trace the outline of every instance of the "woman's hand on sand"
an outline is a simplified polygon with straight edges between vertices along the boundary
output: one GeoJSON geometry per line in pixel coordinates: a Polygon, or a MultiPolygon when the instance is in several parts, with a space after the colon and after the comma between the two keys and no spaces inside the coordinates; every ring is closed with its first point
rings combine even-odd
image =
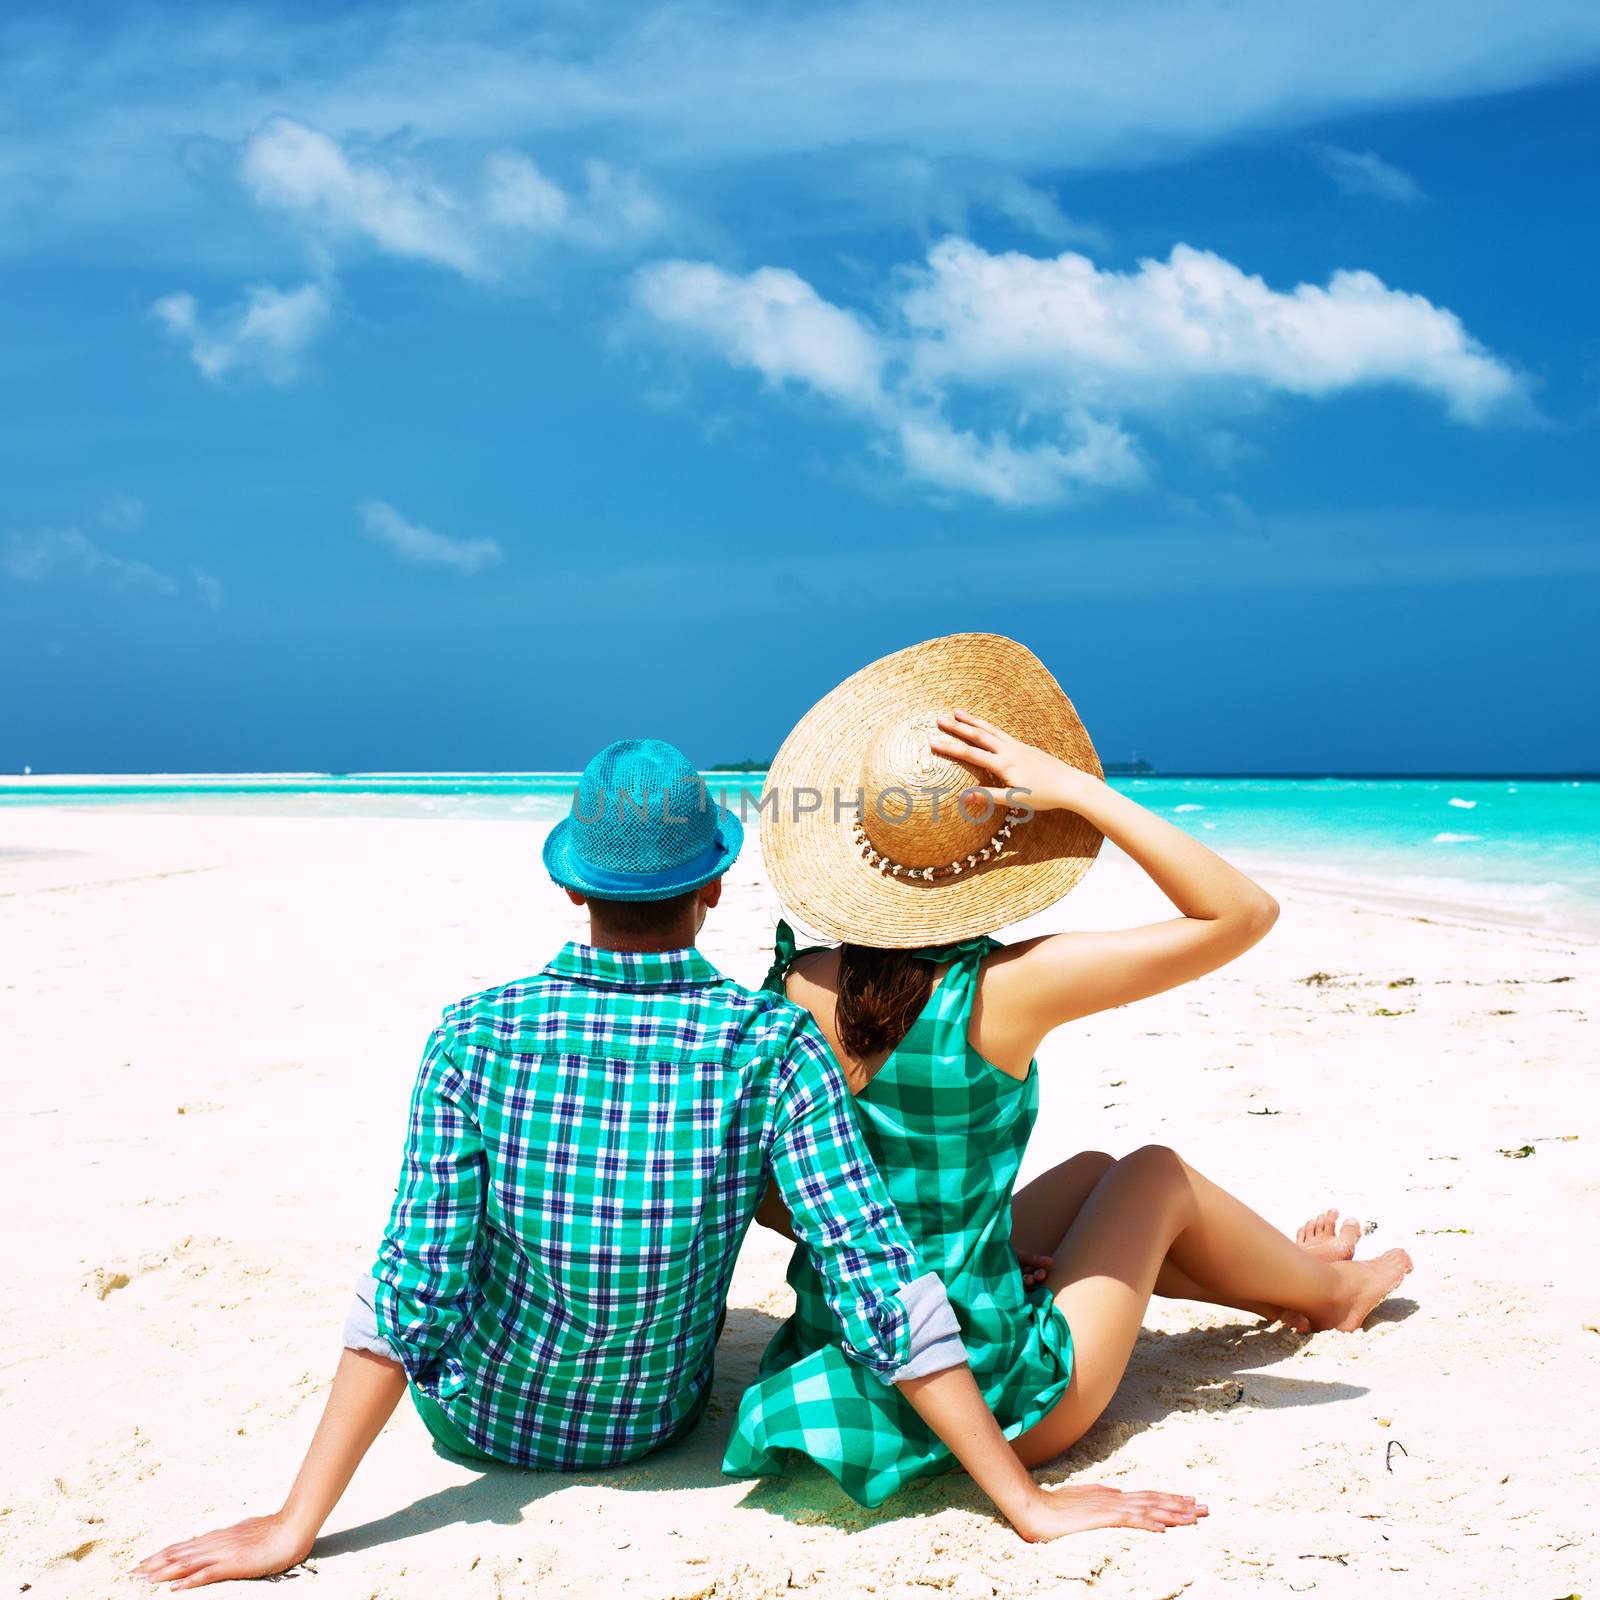
{"type": "Polygon", "coordinates": [[[280,1515],[247,1519],[229,1527],[166,1547],[139,1564],[134,1573],[152,1584],[169,1583],[174,1590],[197,1588],[217,1581],[265,1577],[285,1571],[306,1558],[314,1543],[314,1533],[287,1521],[280,1515]]]}
{"type": "Polygon", "coordinates": [[[1101,1528],[1129,1528],[1157,1532],[1189,1525],[1208,1515],[1208,1508],[1190,1496],[1145,1491],[1125,1492],[1106,1485],[1072,1485],[1038,1492],[1023,1516],[1010,1518],[1017,1532],[1028,1542],[1043,1542],[1071,1534],[1101,1528]]]}
{"type": "Polygon", "coordinates": [[[1075,792],[1084,785],[1098,782],[1090,775],[962,710],[939,714],[937,722],[942,734],[929,741],[934,753],[968,763],[992,773],[1000,781],[997,787],[974,786],[969,792],[987,794],[999,807],[1012,803],[1012,794],[1036,810],[1071,808],[1075,792]]]}

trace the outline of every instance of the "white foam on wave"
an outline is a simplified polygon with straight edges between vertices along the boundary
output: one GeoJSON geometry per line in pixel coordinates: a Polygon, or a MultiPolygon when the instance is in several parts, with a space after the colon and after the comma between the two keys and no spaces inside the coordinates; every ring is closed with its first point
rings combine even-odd
{"type": "Polygon", "coordinates": [[[1175,806],[1173,809],[1175,813],[1197,812],[1206,809],[1203,805],[1192,803],[1186,803],[1175,806]]]}
{"type": "Polygon", "coordinates": [[[1433,836],[1433,843],[1448,843],[1475,842],[1481,839],[1481,836],[1467,833],[1441,832],[1433,836]]]}
{"type": "Polygon", "coordinates": [[[1232,859],[1268,884],[1274,874],[1370,896],[1379,901],[1441,907],[1577,932],[1588,939],[1600,934],[1600,907],[1593,896],[1559,881],[1507,881],[1385,868],[1372,861],[1344,862],[1329,859],[1264,856],[1244,852],[1232,859]]]}
{"type": "Polygon", "coordinates": [[[1449,806],[1464,809],[1473,809],[1477,805],[1477,801],[1458,797],[1452,797],[1447,802],[1449,806]]]}

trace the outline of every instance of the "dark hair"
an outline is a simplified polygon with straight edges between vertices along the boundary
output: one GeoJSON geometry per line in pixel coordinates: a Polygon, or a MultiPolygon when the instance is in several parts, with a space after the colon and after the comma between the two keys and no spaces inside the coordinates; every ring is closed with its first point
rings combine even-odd
{"type": "Polygon", "coordinates": [[[643,901],[624,901],[588,898],[586,902],[596,921],[608,931],[631,939],[650,938],[664,935],[678,923],[692,904],[698,892],[697,888],[664,899],[643,901]]]}
{"type": "Polygon", "coordinates": [[[900,950],[867,947],[845,943],[839,947],[836,1025],[840,1043],[847,1054],[859,1060],[899,1045],[932,992],[933,966],[900,950]]]}

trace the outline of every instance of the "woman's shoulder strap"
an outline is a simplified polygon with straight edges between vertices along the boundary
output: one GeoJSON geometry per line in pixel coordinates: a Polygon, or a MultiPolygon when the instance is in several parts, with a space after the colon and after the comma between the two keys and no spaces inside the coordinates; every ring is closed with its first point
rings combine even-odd
{"type": "Polygon", "coordinates": [[[775,936],[773,961],[761,986],[763,990],[774,991],[780,995],[785,994],[787,976],[795,961],[802,955],[829,948],[825,946],[798,947],[794,932],[786,920],[780,919],[777,924],[775,936]]]}
{"type": "Polygon", "coordinates": [[[975,973],[982,960],[995,950],[1004,948],[1002,943],[986,935],[978,935],[964,940],[940,945],[933,945],[906,952],[914,958],[936,964],[950,964],[953,976],[957,967],[968,973],[975,973]]]}
{"type": "Polygon", "coordinates": [[[940,1053],[965,1051],[967,1027],[975,1000],[978,974],[983,960],[992,952],[1003,947],[999,942],[983,934],[960,942],[926,947],[910,953],[920,959],[938,965],[948,964],[948,969],[936,989],[924,1014],[940,1036],[940,1053]]]}

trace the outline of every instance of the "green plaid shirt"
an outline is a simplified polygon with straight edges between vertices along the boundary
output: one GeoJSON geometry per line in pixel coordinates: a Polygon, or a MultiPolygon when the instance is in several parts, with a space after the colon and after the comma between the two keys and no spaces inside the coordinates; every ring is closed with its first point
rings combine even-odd
{"type": "Polygon", "coordinates": [[[571,944],[540,974],[452,1005],[429,1041],[411,1103],[407,1144],[395,1203],[374,1271],[376,1327],[417,1386],[476,1448],[507,1463],[567,1469],[625,1462],[687,1430],[704,1406],[736,1251],[771,1176],[790,1207],[796,1234],[812,1251],[849,1355],[888,1381],[929,1369],[925,1287],[934,1285],[949,1338],[955,1328],[941,1289],[923,1271],[861,1139],[847,1088],[828,1048],[805,1012],[770,993],[752,993],[723,977],[694,949],[638,955],[571,944]]]}

